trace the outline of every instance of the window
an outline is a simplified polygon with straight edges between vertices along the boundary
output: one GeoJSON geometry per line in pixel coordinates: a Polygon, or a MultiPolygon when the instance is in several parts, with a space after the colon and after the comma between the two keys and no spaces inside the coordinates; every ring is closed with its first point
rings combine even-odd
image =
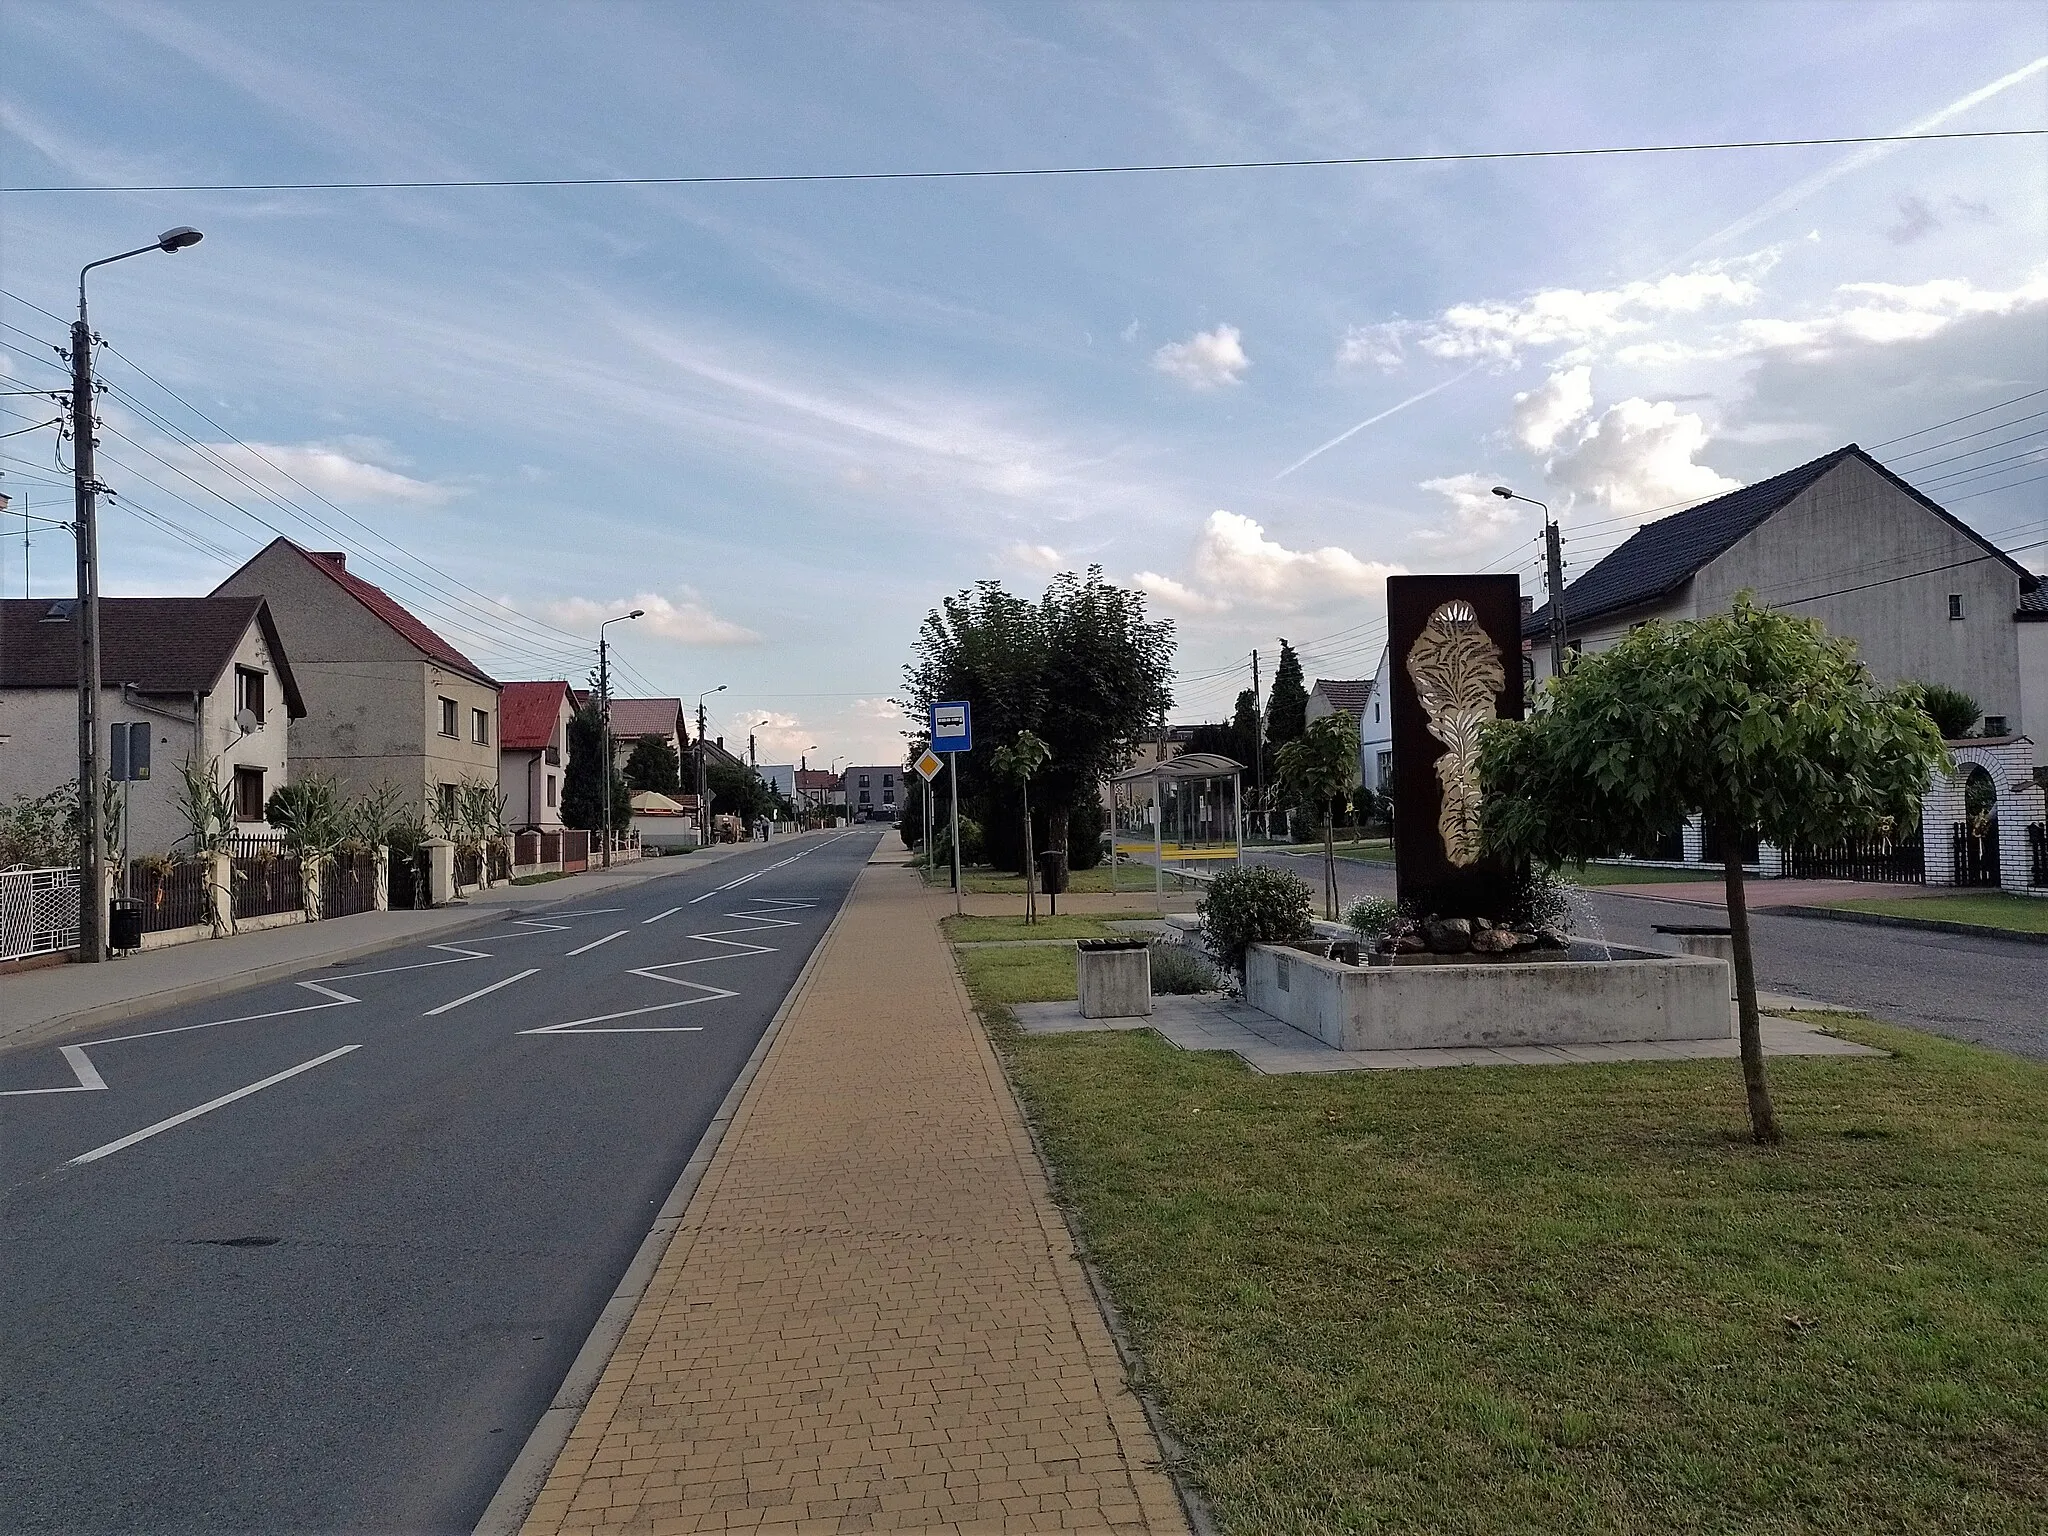
{"type": "Polygon", "coordinates": [[[441,820],[452,824],[456,815],[457,785],[444,783],[437,786],[438,811],[441,820]]]}
{"type": "Polygon", "coordinates": [[[1953,621],[1963,620],[1962,594],[1952,593],[1948,595],[1948,618],[1953,621]]]}
{"type": "MultiPolygon", "coordinates": [[[[870,776],[866,774],[860,774],[858,780],[858,786],[863,789],[869,788],[870,783],[870,776]]],[[[864,801],[867,798],[863,796],[864,801]]]]}
{"type": "Polygon", "coordinates": [[[868,790],[863,789],[859,791],[858,800],[859,804],[866,805],[871,803],[871,796],[868,790]]]}
{"type": "Polygon", "coordinates": [[[233,793],[236,819],[240,822],[259,822],[264,819],[265,789],[265,771],[259,768],[235,767],[233,775],[233,793]]]}
{"type": "Polygon", "coordinates": [[[442,696],[439,700],[440,712],[439,733],[446,737],[453,738],[457,737],[457,703],[453,700],[442,696]]]}
{"type": "Polygon", "coordinates": [[[1380,722],[1380,705],[1376,702],[1373,707],[1373,716],[1375,723],[1380,722]]]}
{"type": "Polygon", "coordinates": [[[1524,684],[1533,683],[1536,677],[1535,660],[1533,654],[1525,651],[1522,655],[1521,662],[1524,684]]]}
{"type": "Polygon", "coordinates": [[[893,773],[884,773],[882,780],[883,787],[887,789],[893,786],[895,782],[893,773]]]}
{"type": "Polygon", "coordinates": [[[1394,755],[1391,750],[1379,751],[1377,758],[1377,788],[1384,793],[1393,777],[1393,761],[1394,755]]]}
{"type": "Polygon", "coordinates": [[[549,773],[545,778],[545,803],[547,807],[554,808],[557,804],[557,779],[555,775],[549,773]]]}
{"type": "Polygon", "coordinates": [[[490,738],[489,729],[490,717],[487,711],[482,709],[471,709],[471,739],[474,744],[488,745],[490,738]]]}
{"type": "Polygon", "coordinates": [[[1985,715],[1982,722],[1982,736],[1987,737],[2002,737],[2008,734],[2007,718],[2001,715],[1985,715]]]}
{"type": "Polygon", "coordinates": [[[238,714],[244,710],[253,715],[259,726],[265,722],[265,674],[259,670],[238,666],[236,670],[236,710],[238,714]]]}
{"type": "Polygon", "coordinates": [[[894,789],[885,787],[882,792],[883,797],[882,802],[885,805],[893,805],[895,800],[895,794],[894,789]]]}

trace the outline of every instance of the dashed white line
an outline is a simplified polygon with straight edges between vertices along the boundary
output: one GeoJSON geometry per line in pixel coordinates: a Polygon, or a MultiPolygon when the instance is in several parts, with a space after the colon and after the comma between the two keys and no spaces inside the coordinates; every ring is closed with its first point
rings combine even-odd
{"type": "Polygon", "coordinates": [[[657,922],[680,911],[682,907],[678,906],[666,910],[643,920],[643,925],[650,924],[657,922]]]}
{"type": "Polygon", "coordinates": [[[77,1166],[97,1161],[224,1106],[320,1066],[358,1049],[361,1045],[348,1045],[329,1052],[156,1123],[72,1159],[66,1166],[77,1166]]]}
{"type": "Polygon", "coordinates": [[[422,1017],[434,1017],[447,1013],[468,1003],[488,995],[537,973],[538,968],[528,968],[428,1011],[422,1017]]]}
{"type": "Polygon", "coordinates": [[[575,957],[585,953],[624,935],[630,930],[619,930],[568,952],[566,957],[575,957]]]}

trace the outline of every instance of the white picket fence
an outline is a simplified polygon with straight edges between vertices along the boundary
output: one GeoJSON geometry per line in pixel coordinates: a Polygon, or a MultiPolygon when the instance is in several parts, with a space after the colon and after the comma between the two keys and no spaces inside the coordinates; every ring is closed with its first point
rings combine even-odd
{"type": "Polygon", "coordinates": [[[79,872],[77,867],[0,870],[0,962],[75,948],[79,941],[79,872]]]}

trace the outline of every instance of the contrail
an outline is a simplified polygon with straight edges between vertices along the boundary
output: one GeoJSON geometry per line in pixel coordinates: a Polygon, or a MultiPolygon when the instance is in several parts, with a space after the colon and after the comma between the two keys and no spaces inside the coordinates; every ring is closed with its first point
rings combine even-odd
{"type": "MultiPolygon", "coordinates": [[[[1759,207],[1694,245],[1671,264],[1672,270],[1717,245],[1744,234],[1769,219],[1791,209],[1837,179],[1892,155],[1903,145],[1888,143],[1863,146],[1812,176],[1777,194],[1759,207]]],[[[1907,126],[1900,132],[1910,134],[1930,131],[2048,69],[2048,55],[2044,55],[1907,126]]]]}
{"type": "Polygon", "coordinates": [[[1322,454],[1339,445],[1360,431],[1413,405],[1470,376],[1480,365],[1476,364],[1463,372],[1426,389],[1368,418],[1314,449],[1276,474],[1274,480],[1284,478],[1322,454]]]}

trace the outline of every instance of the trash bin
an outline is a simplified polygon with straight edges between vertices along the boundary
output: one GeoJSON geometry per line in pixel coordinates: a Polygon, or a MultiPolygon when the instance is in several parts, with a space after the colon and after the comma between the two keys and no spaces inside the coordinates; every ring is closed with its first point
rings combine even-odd
{"type": "Polygon", "coordinates": [[[1051,911],[1057,913],[1056,897],[1067,888],[1068,855],[1065,849],[1047,849],[1037,854],[1038,873],[1041,889],[1052,899],[1051,911]]]}
{"type": "Polygon", "coordinates": [[[1150,944],[1143,938],[1077,941],[1077,987],[1082,1017],[1091,1019],[1149,1016],[1153,1011],[1150,981],[1150,944]]]}
{"type": "Polygon", "coordinates": [[[142,941],[144,905],[141,901],[131,898],[117,898],[110,901],[107,943],[111,950],[139,950],[142,941]]]}

